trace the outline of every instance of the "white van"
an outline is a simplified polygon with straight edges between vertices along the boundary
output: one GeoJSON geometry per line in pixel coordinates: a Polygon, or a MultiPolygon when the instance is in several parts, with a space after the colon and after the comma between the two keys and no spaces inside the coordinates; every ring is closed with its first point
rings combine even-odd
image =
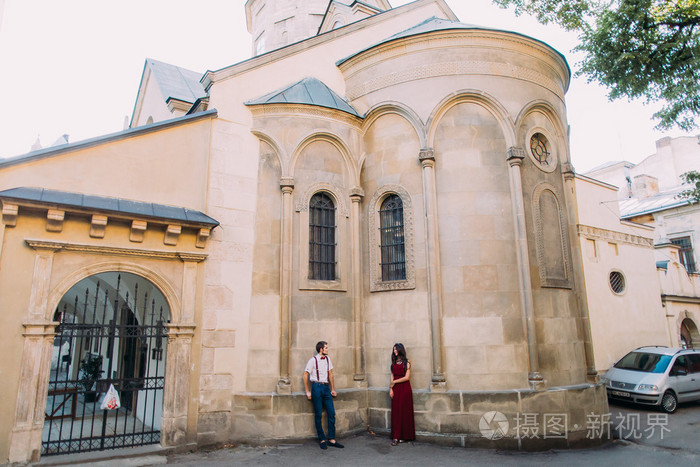
{"type": "Polygon", "coordinates": [[[678,403],[700,400],[700,350],[660,347],[641,347],[627,354],[605,373],[601,380],[605,385],[609,399],[625,401],[656,406],[668,413],[673,413],[677,408],[678,403]]]}

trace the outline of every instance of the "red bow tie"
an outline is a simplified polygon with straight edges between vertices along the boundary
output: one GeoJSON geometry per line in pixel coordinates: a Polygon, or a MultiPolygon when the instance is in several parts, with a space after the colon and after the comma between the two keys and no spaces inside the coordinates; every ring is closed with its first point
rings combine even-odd
{"type": "Polygon", "coordinates": [[[320,358],[321,360],[326,359],[326,358],[327,357],[323,356],[320,358]]]}

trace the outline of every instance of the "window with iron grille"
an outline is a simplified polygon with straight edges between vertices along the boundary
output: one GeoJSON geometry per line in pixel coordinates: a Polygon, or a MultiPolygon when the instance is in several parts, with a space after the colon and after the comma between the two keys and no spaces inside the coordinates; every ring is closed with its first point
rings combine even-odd
{"type": "Polygon", "coordinates": [[[324,193],[317,193],[311,198],[309,206],[309,278],[313,280],[336,280],[335,268],[336,228],[335,222],[336,214],[336,208],[330,196],[324,193]]]}
{"type": "Polygon", "coordinates": [[[610,286],[614,293],[618,294],[618,295],[623,293],[626,285],[624,276],[621,272],[617,271],[612,271],[609,276],[609,280],[610,286]]]}
{"type": "Polygon", "coordinates": [[[398,195],[392,194],[383,201],[380,211],[380,238],[381,260],[381,269],[382,281],[387,281],[406,280],[405,240],[404,231],[403,203],[401,199],[398,195]]]}
{"type": "Polygon", "coordinates": [[[697,272],[695,264],[694,255],[691,241],[689,237],[679,237],[681,238],[671,239],[672,243],[680,247],[679,254],[680,260],[683,265],[686,269],[688,273],[695,273],[697,272]]]}

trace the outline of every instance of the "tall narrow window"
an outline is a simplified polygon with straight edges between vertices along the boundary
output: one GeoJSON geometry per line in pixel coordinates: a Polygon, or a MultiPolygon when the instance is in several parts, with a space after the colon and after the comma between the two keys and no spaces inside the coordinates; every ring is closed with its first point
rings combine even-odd
{"type": "Polygon", "coordinates": [[[382,281],[394,281],[406,279],[406,269],[405,248],[404,227],[403,204],[401,199],[398,195],[392,194],[383,201],[380,211],[380,237],[381,259],[381,267],[382,281]]]}
{"type": "Polygon", "coordinates": [[[310,199],[309,210],[309,278],[313,280],[336,280],[335,267],[336,227],[335,223],[336,209],[332,199],[326,193],[317,193],[310,199]]]}
{"type": "Polygon", "coordinates": [[[679,238],[671,239],[671,241],[674,245],[678,245],[680,247],[679,254],[680,260],[683,265],[686,269],[688,273],[697,273],[692,245],[690,237],[681,237],[679,238]]]}

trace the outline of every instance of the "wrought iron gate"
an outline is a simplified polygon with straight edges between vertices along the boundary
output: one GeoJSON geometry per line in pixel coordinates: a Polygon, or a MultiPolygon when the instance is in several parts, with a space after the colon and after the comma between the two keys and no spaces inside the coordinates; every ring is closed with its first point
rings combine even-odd
{"type": "Polygon", "coordinates": [[[167,341],[166,323],[169,317],[169,310],[159,294],[139,293],[139,285],[152,285],[132,274],[124,273],[133,282],[127,286],[121,274],[107,273],[83,280],[66,295],[55,315],[55,320],[60,322],[56,334],[42,440],[42,456],[110,449],[159,443],[165,373],[165,349],[167,341]],[[121,407],[115,410],[101,410],[100,401],[111,385],[118,391],[121,407]]]}

